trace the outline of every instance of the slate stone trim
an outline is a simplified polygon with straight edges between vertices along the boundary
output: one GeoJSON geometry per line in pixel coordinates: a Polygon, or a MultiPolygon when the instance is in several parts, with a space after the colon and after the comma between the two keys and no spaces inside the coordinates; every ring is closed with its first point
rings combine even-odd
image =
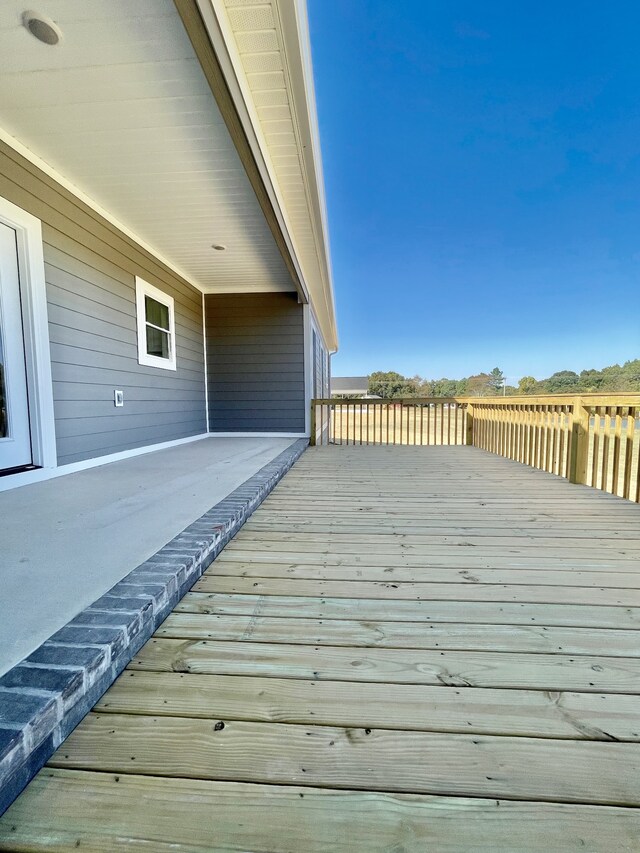
{"type": "Polygon", "coordinates": [[[38,649],[0,678],[0,816],[93,706],[229,541],[306,449],[309,440],[301,438],[183,531],[42,644],[38,649]]]}

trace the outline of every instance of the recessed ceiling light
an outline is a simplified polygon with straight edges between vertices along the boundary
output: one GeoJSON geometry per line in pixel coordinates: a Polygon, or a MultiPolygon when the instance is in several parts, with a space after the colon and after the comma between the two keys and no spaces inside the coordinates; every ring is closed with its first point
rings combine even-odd
{"type": "Polygon", "coordinates": [[[55,45],[59,43],[62,37],[62,32],[53,20],[42,14],[29,9],[22,14],[22,22],[25,27],[35,38],[44,43],[50,45],[55,45]]]}
{"type": "Polygon", "coordinates": [[[217,251],[225,251],[227,247],[225,245],[221,244],[212,244],[212,248],[217,251]]]}
{"type": "Polygon", "coordinates": [[[58,43],[62,37],[62,31],[58,25],[48,17],[31,9],[22,13],[22,23],[36,39],[44,43],[53,45],[58,43]]]}

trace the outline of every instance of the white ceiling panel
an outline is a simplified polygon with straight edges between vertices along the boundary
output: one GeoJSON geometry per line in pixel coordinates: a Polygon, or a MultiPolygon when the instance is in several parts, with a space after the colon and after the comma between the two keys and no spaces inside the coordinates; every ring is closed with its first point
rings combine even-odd
{"type": "MultiPolygon", "coordinates": [[[[20,142],[204,290],[295,289],[182,24],[171,0],[42,0],[35,8],[55,21],[64,33],[59,46],[42,45],[20,23],[26,3],[4,0],[0,5],[0,127],[20,142]],[[228,250],[216,253],[211,243],[224,243],[228,250]]],[[[283,80],[279,52],[255,61],[265,90],[277,89],[283,80]]],[[[263,12],[249,8],[250,21],[263,20],[263,12]]],[[[286,116],[273,115],[274,122],[286,121],[286,116]]]]}

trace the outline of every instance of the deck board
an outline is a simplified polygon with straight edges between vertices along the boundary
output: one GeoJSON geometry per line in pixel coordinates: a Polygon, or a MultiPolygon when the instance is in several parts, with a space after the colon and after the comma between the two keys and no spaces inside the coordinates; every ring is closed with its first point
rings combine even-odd
{"type": "Polygon", "coordinates": [[[638,850],[640,823],[640,507],[469,447],[328,447],[309,450],[284,479],[0,821],[0,849],[27,851],[82,849],[333,851],[441,851],[638,850]]]}

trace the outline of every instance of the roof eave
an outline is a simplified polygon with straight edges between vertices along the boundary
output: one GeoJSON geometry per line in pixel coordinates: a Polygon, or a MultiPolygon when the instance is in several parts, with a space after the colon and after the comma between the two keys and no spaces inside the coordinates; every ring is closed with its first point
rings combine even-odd
{"type": "MultiPolygon", "coordinates": [[[[318,298],[312,299],[296,249],[294,236],[289,226],[285,207],[282,202],[265,143],[251,99],[243,89],[241,66],[228,26],[224,4],[219,0],[174,0],[206,75],[207,56],[203,56],[203,46],[198,43],[198,25],[206,35],[224,84],[225,92],[233,106],[234,116],[221,102],[219,82],[212,90],[232,135],[241,144],[246,140],[253,164],[273,211],[272,223],[277,222],[280,239],[279,245],[291,272],[302,301],[315,304],[318,298]]],[[[334,294],[331,273],[326,210],[323,183],[307,20],[304,2],[280,3],[275,2],[286,44],[287,59],[292,64],[290,76],[303,145],[302,154],[313,207],[311,211],[320,261],[323,290],[324,311],[320,312],[316,303],[316,315],[325,314],[327,323],[318,318],[328,349],[334,353],[338,347],[334,294]]],[[[259,200],[260,195],[254,184],[259,200]]]]}
{"type": "Polygon", "coordinates": [[[301,301],[306,304],[310,301],[309,294],[282,208],[245,102],[212,0],[173,0],[227,127],[276,241],[293,280],[301,301]]]}
{"type": "Polygon", "coordinates": [[[305,0],[273,0],[280,18],[295,105],[299,131],[303,142],[302,155],[310,188],[317,244],[322,267],[321,272],[323,279],[327,310],[331,321],[333,340],[327,342],[332,350],[337,350],[338,344],[335,308],[335,300],[332,276],[328,223],[324,185],[320,139],[317,115],[308,20],[305,0]]]}

